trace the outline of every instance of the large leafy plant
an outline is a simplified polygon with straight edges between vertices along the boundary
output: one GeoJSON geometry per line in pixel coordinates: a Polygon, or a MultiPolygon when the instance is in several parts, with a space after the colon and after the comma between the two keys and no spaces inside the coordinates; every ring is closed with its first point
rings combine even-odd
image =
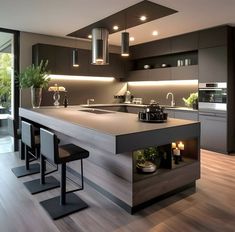
{"type": "Polygon", "coordinates": [[[183,98],[182,98],[186,106],[191,107],[194,105],[192,104],[197,104],[198,100],[198,92],[194,93],[191,93],[189,97],[187,99],[183,98]]]}
{"type": "Polygon", "coordinates": [[[33,64],[27,67],[24,71],[19,74],[19,80],[21,88],[30,88],[28,87],[36,88],[40,88],[47,87],[50,80],[49,76],[50,72],[47,71],[46,68],[48,64],[48,61],[45,61],[45,63],[42,59],[40,63],[38,66],[33,64]]]}

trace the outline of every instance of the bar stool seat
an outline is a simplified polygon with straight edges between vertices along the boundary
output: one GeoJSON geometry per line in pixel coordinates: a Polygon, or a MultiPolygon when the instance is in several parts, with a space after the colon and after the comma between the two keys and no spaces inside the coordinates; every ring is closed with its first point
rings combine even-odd
{"type": "MultiPolygon", "coordinates": [[[[23,121],[21,123],[21,137],[22,145],[24,146],[25,158],[25,165],[23,166],[12,168],[12,172],[14,173],[16,177],[23,177],[28,175],[35,174],[40,172],[40,167],[39,163],[34,163],[30,165],[30,161],[31,162],[39,158],[38,157],[38,156],[40,148],[40,137],[39,135],[35,135],[35,130],[33,125],[27,122],[23,121]]],[[[22,158],[23,154],[21,154],[22,158]]]]}
{"type": "Polygon", "coordinates": [[[89,157],[89,155],[88,151],[85,150],[80,147],[77,146],[73,144],[67,144],[59,147],[59,155],[58,164],[69,162],[81,159],[84,159],[89,157]]]}
{"type": "Polygon", "coordinates": [[[73,144],[68,144],[59,146],[57,136],[53,133],[47,130],[40,128],[41,153],[41,182],[44,183],[45,173],[44,160],[46,159],[51,161],[55,164],[60,165],[61,169],[60,194],[61,195],[41,202],[40,203],[50,216],[51,218],[55,220],[81,210],[89,206],[75,194],[72,192],[83,190],[84,186],[83,173],[83,159],[88,158],[89,156],[89,152],[82,148],[73,144]],[[77,189],[69,191],[66,191],[66,163],[76,160],[80,160],[81,166],[81,187],[77,189]]]}

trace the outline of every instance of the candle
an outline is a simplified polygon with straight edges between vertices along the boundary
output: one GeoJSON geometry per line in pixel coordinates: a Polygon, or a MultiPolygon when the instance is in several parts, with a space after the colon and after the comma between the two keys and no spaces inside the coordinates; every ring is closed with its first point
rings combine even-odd
{"type": "Polygon", "coordinates": [[[174,141],[171,146],[173,150],[174,149],[176,148],[176,143],[174,141]]]}
{"type": "Polygon", "coordinates": [[[184,145],[181,141],[178,145],[178,147],[180,150],[184,150],[184,145]]]}
{"type": "Polygon", "coordinates": [[[180,150],[177,148],[176,147],[173,151],[173,154],[176,156],[180,156],[180,150]]]}

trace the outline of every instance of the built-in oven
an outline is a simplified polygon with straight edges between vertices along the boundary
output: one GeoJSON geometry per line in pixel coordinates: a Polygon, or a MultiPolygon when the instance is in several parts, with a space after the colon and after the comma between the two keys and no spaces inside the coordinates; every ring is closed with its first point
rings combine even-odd
{"type": "Polygon", "coordinates": [[[218,83],[199,83],[199,97],[198,101],[199,111],[202,110],[219,110],[226,111],[227,109],[227,83],[225,82],[220,82],[218,83]]]}

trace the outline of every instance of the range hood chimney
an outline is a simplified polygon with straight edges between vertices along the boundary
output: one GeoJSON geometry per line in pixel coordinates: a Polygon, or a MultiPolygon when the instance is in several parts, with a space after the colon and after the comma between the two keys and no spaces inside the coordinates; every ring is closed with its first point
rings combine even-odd
{"type": "Polygon", "coordinates": [[[92,31],[92,64],[95,65],[107,65],[109,64],[109,60],[108,43],[108,39],[109,33],[107,29],[103,28],[93,28],[92,31]]]}

